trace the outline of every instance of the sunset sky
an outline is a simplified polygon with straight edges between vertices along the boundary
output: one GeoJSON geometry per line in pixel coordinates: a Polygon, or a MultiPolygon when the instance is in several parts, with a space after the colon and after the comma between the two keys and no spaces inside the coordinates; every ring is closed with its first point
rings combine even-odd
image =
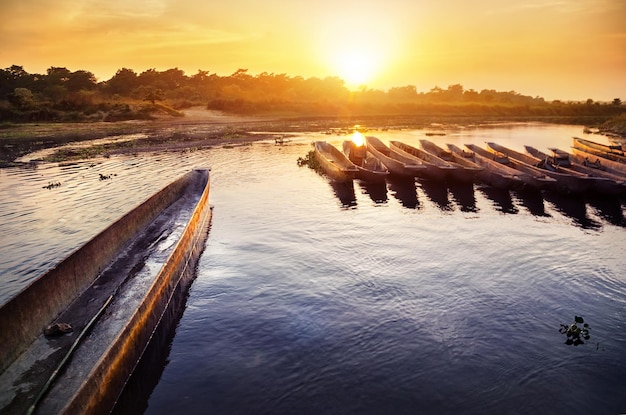
{"type": "Polygon", "coordinates": [[[93,72],[99,80],[108,80],[119,68],[130,68],[139,73],[151,68],[162,70],[178,67],[193,76],[200,68],[225,77],[244,67],[253,75],[264,72],[307,77],[340,76],[351,89],[363,83],[369,88],[385,90],[394,86],[415,85],[420,92],[460,83],[467,89],[509,91],[548,99],[608,101],[618,97],[626,102],[626,0],[441,0],[433,1],[411,0],[358,1],[354,0],[225,0],[1,0],[0,5],[0,68],[19,65],[31,73],[43,73],[51,66],[66,67],[72,71],[83,69],[93,72]]]}

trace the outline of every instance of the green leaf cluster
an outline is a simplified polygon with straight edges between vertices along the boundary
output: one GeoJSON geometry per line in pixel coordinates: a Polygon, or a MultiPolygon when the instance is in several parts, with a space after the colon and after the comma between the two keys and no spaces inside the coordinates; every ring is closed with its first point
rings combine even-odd
{"type": "Polygon", "coordinates": [[[314,151],[309,151],[306,155],[305,157],[300,157],[297,159],[297,163],[299,167],[307,166],[312,169],[316,171],[321,171],[321,167],[316,157],[315,156],[314,151]]]}

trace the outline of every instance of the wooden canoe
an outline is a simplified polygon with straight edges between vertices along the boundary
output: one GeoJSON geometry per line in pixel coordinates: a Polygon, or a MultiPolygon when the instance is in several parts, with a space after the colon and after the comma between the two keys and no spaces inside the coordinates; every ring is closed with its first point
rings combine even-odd
{"type": "Polygon", "coordinates": [[[445,149],[437,145],[433,142],[422,138],[419,142],[422,149],[427,152],[443,160],[456,168],[451,175],[454,179],[464,182],[473,182],[477,175],[485,168],[466,158],[461,155],[445,149]]]}
{"type": "Polygon", "coordinates": [[[626,186],[623,179],[619,176],[596,169],[591,168],[575,162],[571,160],[569,154],[565,151],[554,148],[550,148],[551,154],[545,153],[534,147],[530,146],[525,146],[527,152],[534,157],[544,160],[547,163],[556,171],[568,173],[573,172],[581,173],[587,175],[593,183],[591,190],[599,193],[615,195],[624,193],[626,186]]]}
{"type": "Polygon", "coordinates": [[[572,157],[581,164],[586,165],[592,168],[606,171],[626,177],[626,163],[622,163],[618,161],[612,160],[598,156],[575,147],[572,147],[572,157]]]}
{"type": "Polygon", "coordinates": [[[324,172],[332,179],[338,181],[349,181],[353,180],[358,172],[357,167],[340,151],[332,145],[324,141],[316,141],[314,144],[314,154],[324,172]]]}
{"type": "Polygon", "coordinates": [[[530,172],[534,171],[538,174],[543,174],[553,178],[557,181],[554,190],[567,193],[580,193],[588,191],[593,185],[593,181],[585,174],[575,172],[565,173],[550,170],[543,160],[537,158],[506,147],[493,142],[488,142],[487,145],[488,150],[494,153],[499,153],[507,155],[513,161],[517,161],[516,167],[530,172]]]}
{"type": "Polygon", "coordinates": [[[524,183],[520,177],[522,173],[491,159],[482,157],[472,150],[466,151],[453,144],[447,144],[448,149],[455,155],[464,159],[483,168],[477,173],[476,178],[481,182],[493,187],[503,189],[513,189],[521,187],[524,183]]]}
{"type": "Polygon", "coordinates": [[[416,177],[421,175],[427,168],[425,164],[418,160],[411,160],[407,158],[403,158],[376,137],[372,136],[368,136],[364,138],[367,150],[383,163],[383,164],[389,171],[391,175],[403,177],[416,177]]]}
{"type": "Polygon", "coordinates": [[[626,163],[626,155],[621,145],[607,145],[576,137],[573,137],[573,146],[588,153],[619,162],[626,163]]]}
{"type": "Polygon", "coordinates": [[[121,218],[36,280],[0,308],[0,413],[46,413],[63,414],[110,413],[114,405],[156,330],[169,320],[172,304],[181,302],[194,276],[197,262],[204,247],[211,217],[209,202],[209,174],[207,170],[194,170],[167,186],[121,218]],[[55,336],[45,335],[41,329],[52,324],[69,323],[74,332],[55,336]]]}
{"type": "Polygon", "coordinates": [[[393,140],[394,141],[390,141],[390,147],[394,156],[401,160],[405,160],[407,162],[423,163],[426,167],[421,177],[443,181],[452,176],[457,169],[458,168],[436,156],[425,151],[402,142],[393,140]]]}
{"type": "Polygon", "coordinates": [[[343,142],[342,147],[343,151],[346,156],[358,169],[355,178],[363,181],[379,183],[385,182],[386,177],[389,175],[389,171],[380,160],[367,151],[367,148],[365,144],[359,146],[353,140],[347,140],[343,142]]]}
{"type": "Polygon", "coordinates": [[[556,184],[556,180],[553,178],[548,176],[540,169],[533,167],[528,168],[522,163],[510,158],[505,154],[495,152],[495,153],[476,145],[470,144],[464,144],[469,150],[474,152],[479,159],[483,162],[490,160],[509,168],[517,173],[517,177],[527,186],[540,190],[553,188],[556,184]]]}

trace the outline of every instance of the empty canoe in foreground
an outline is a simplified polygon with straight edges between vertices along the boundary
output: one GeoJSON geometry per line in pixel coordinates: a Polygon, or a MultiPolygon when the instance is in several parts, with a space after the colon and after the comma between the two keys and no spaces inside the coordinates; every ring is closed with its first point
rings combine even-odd
{"type": "Polygon", "coordinates": [[[156,330],[162,323],[173,304],[181,301],[181,287],[188,287],[194,277],[196,264],[205,244],[211,217],[211,210],[208,202],[210,183],[208,170],[193,170],[161,190],[114,223],[50,270],[38,278],[19,294],[0,308],[0,413],[100,414],[110,412],[156,330]],[[67,330],[68,323],[73,331],[58,335],[45,335],[41,331],[47,327],[57,327],[61,333],[67,330]]]}
{"type": "Polygon", "coordinates": [[[314,144],[314,153],[317,160],[324,172],[331,178],[337,181],[350,181],[354,179],[358,171],[357,167],[340,151],[332,145],[324,141],[316,141],[314,144]]]}

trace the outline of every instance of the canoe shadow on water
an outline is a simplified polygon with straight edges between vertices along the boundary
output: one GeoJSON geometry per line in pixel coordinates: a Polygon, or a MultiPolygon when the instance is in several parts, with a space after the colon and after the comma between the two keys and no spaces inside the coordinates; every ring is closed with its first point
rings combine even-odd
{"type": "Polygon", "coordinates": [[[435,180],[431,180],[419,179],[418,183],[424,192],[427,197],[442,211],[450,211],[454,210],[453,206],[449,199],[448,192],[448,187],[445,182],[435,180]]]}
{"type": "Polygon", "coordinates": [[[385,182],[369,182],[358,180],[357,182],[363,193],[368,195],[375,204],[382,204],[387,203],[388,199],[387,192],[387,187],[385,182]]]}
{"type": "Polygon", "coordinates": [[[513,192],[516,201],[517,201],[529,211],[533,216],[546,217],[552,216],[546,212],[544,204],[544,198],[540,190],[529,188],[524,189],[520,189],[513,192]]]}
{"type": "MultiPolygon", "coordinates": [[[[490,186],[477,185],[476,189],[489,200],[497,211],[507,214],[519,214],[521,205],[533,216],[550,218],[554,215],[545,206],[545,202],[557,212],[572,220],[572,224],[583,229],[597,230],[602,228],[604,221],[615,226],[626,227],[626,220],[623,213],[623,202],[619,198],[588,195],[567,195],[556,192],[542,191],[527,188],[515,190],[498,189],[490,186]],[[587,204],[597,216],[590,217],[587,210],[587,204]]],[[[384,183],[372,183],[357,181],[362,193],[368,195],[375,204],[385,204],[388,200],[387,190],[404,208],[421,210],[424,206],[419,199],[417,189],[421,188],[429,200],[439,209],[444,212],[452,212],[457,204],[461,212],[479,212],[473,183],[446,182],[408,178],[391,177],[384,183]]],[[[347,209],[357,208],[357,203],[354,181],[340,182],[329,180],[330,185],[342,208],[347,209]]]]}
{"type": "Polygon", "coordinates": [[[554,192],[545,191],[543,194],[544,199],[548,202],[559,212],[565,216],[573,220],[575,225],[584,229],[601,229],[603,224],[589,217],[587,213],[587,206],[584,198],[577,195],[567,195],[554,192]]]}
{"type": "Polygon", "coordinates": [[[329,183],[335,195],[338,199],[340,203],[342,208],[352,208],[357,206],[356,196],[353,181],[341,182],[333,180],[329,180],[329,183]]]}
{"type": "Polygon", "coordinates": [[[387,184],[392,195],[400,202],[403,207],[410,209],[422,209],[418,199],[416,189],[415,179],[411,178],[388,178],[387,184]]]}
{"type": "Polygon", "coordinates": [[[498,211],[502,213],[509,214],[515,214],[519,213],[519,209],[515,205],[513,202],[510,191],[505,189],[500,189],[489,186],[481,186],[476,189],[481,193],[488,199],[492,202],[493,207],[498,211]]]}
{"type": "Polygon", "coordinates": [[[476,205],[476,200],[474,192],[474,187],[473,183],[459,182],[452,181],[448,183],[448,188],[454,200],[459,207],[462,212],[478,212],[478,209],[476,205]]]}
{"type": "Polygon", "coordinates": [[[599,196],[592,196],[587,199],[588,203],[602,219],[613,225],[621,227],[626,227],[626,220],[623,213],[621,201],[615,198],[606,198],[599,196]]]}

